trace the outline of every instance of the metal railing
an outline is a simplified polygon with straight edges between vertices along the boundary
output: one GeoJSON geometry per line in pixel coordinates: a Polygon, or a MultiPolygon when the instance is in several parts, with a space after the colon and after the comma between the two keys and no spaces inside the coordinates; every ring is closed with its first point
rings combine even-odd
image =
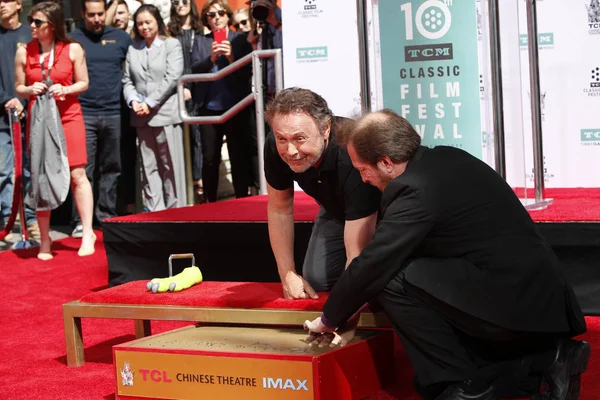
{"type": "Polygon", "coordinates": [[[371,102],[371,92],[369,70],[370,72],[369,55],[368,47],[369,45],[369,37],[367,17],[367,2],[362,0],[356,0],[357,16],[357,29],[360,60],[360,84],[361,106],[361,110],[363,114],[370,112],[372,107],[371,102]]]}
{"type": "MultiPolygon", "coordinates": [[[[530,91],[530,102],[532,125],[532,132],[535,198],[533,203],[524,205],[528,209],[539,209],[546,208],[553,201],[545,197],[545,191],[541,115],[539,77],[539,67],[536,0],[526,0],[529,67],[530,91]]],[[[492,87],[494,107],[494,128],[496,160],[496,171],[505,178],[506,173],[505,152],[505,139],[503,109],[501,55],[499,8],[499,0],[489,0],[491,61],[492,69],[492,87]]]]}
{"type": "Polygon", "coordinates": [[[259,171],[260,193],[266,193],[266,180],[264,174],[264,155],[263,151],[265,139],[263,75],[263,66],[260,59],[269,58],[274,58],[276,93],[283,89],[283,64],[281,48],[271,50],[256,50],[215,73],[193,74],[184,75],[178,80],[177,93],[179,104],[179,112],[184,124],[221,124],[227,121],[249,105],[255,102],[259,171]],[[184,84],[192,82],[212,82],[223,78],[235,72],[251,62],[253,66],[253,92],[248,95],[224,113],[216,116],[190,116],[186,110],[184,95],[184,84]]]}
{"type": "Polygon", "coordinates": [[[501,49],[500,30],[500,21],[499,0],[489,0],[489,26],[491,69],[491,91],[493,98],[493,124],[494,140],[495,168],[498,174],[505,179],[507,178],[506,171],[505,139],[504,108],[501,49]]]}

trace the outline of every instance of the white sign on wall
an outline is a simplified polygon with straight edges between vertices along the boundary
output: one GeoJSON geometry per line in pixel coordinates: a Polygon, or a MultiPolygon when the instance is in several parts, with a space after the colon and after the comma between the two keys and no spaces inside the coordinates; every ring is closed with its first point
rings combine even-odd
{"type": "Polygon", "coordinates": [[[288,1],[282,8],[282,18],[284,22],[283,38],[284,72],[284,87],[296,86],[312,90],[325,98],[335,115],[344,116],[357,116],[361,111],[360,90],[360,75],[356,4],[347,0],[303,0],[301,1],[288,1]]]}

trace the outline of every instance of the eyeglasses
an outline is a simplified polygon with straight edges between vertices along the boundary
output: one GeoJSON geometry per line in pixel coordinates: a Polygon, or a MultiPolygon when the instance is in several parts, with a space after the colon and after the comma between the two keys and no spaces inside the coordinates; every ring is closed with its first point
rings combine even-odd
{"type": "Polygon", "coordinates": [[[207,12],[206,15],[207,17],[212,18],[216,17],[217,13],[221,17],[225,16],[226,12],[223,10],[219,10],[216,12],[207,12]]]}
{"type": "Polygon", "coordinates": [[[35,19],[30,16],[28,16],[27,19],[29,23],[30,26],[32,23],[36,25],[34,26],[38,28],[40,27],[46,23],[49,23],[49,21],[37,19],[37,18],[35,19]]]}
{"type": "Polygon", "coordinates": [[[177,7],[181,2],[183,5],[187,5],[189,2],[189,0],[173,0],[172,3],[173,5],[177,7]]]}
{"type": "Polygon", "coordinates": [[[234,26],[236,30],[239,29],[240,25],[246,26],[248,22],[247,18],[246,20],[242,20],[238,23],[234,24],[234,26]]]}

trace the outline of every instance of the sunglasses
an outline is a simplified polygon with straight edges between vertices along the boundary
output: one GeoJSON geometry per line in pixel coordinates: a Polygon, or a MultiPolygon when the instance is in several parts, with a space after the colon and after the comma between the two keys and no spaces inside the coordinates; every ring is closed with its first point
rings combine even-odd
{"type": "Polygon", "coordinates": [[[30,26],[32,23],[38,28],[45,24],[45,23],[49,23],[49,21],[37,19],[37,18],[35,19],[30,16],[28,16],[27,19],[29,23],[30,26]]]}
{"type": "Polygon", "coordinates": [[[219,16],[222,17],[226,15],[226,12],[223,10],[219,10],[216,12],[207,12],[206,15],[207,17],[212,18],[216,17],[217,13],[218,13],[219,16]]]}
{"type": "Polygon", "coordinates": [[[173,5],[177,7],[181,2],[183,5],[187,5],[189,2],[189,0],[173,0],[172,3],[173,5]]]}
{"type": "Polygon", "coordinates": [[[234,24],[235,29],[239,29],[240,25],[246,26],[248,22],[247,18],[246,20],[242,20],[238,23],[234,24]]]}

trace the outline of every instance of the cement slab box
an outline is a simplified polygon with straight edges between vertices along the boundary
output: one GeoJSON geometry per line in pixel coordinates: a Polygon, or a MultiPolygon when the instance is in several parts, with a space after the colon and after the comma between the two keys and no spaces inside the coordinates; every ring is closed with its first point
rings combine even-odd
{"type": "Polygon", "coordinates": [[[361,399],[389,385],[395,375],[394,364],[393,332],[385,330],[373,331],[359,330],[351,343],[343,347],[324,347],[310,346],[303,341],[308,336],[305,330],[284,328],[202,326],[198,325],[183,328],[114,346],[113,353],[117,387],[117,399],[199,399],[324,400],[361,399]]]}

